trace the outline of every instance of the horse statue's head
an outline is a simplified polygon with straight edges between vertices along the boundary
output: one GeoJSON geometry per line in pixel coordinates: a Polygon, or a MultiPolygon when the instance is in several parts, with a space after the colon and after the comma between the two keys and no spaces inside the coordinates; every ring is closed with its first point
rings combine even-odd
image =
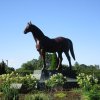
{"type": "Polygon", "coordinates": [[[28,34],[27,33],[32,31],[32,26],[34,25],[30,22],[32,21],[28,22],[28,23],[24,31],[24,34],[28,34]]]}
{"type": "Polygon", "coordinates": [[[28,23],[24,31],[24,34],[27,34],[28,32],[32,32],[32,33],[35,39],[36,38],[39,40],[44,37],[44,34],[43,33],[38,27],[31,23],[31,21],[29,22],[28,23]]]}

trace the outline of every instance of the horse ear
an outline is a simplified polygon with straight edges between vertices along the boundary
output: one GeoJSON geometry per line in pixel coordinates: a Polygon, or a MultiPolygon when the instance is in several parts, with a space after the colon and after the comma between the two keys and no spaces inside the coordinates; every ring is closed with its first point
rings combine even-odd
{"type": "Polygon", "coordinates": [[[30,20],[29,24],[31,25],[32,24],[30,20]]]}
{"type": "Polygon", "coordinates": [[[29,21],[27,24],[30,25],[29,21]]]}
{"type": "Polygon", "coordinates": [[[27,25],[32,25],[31,21],[27,23],[29,24],[27,25]]]}

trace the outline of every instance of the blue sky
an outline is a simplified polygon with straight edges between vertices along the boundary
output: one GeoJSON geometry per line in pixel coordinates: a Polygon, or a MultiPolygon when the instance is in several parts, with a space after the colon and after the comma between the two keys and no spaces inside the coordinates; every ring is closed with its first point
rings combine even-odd
{"type": "MultiPolygon", "coordinates": [[[[24,28],[25,28],[27,23],[31,20],[33,24],[37,25],[44,33],[46,35],[51,38],[62,36],[68,38],[69,38],[73,41],[74,49],[76,57],[76,61],[80,63],[80,64],[95,65],[95,64],[100,65],[100,0],[15,0],[17,1],[12,0],[6,1],[8,0],[4,0],[0,1],[0,63],[4,58],[4,61],[8,60],[9,67],[10,66],[15,68],[19,68],[24,62],[34,59],[32,58],[36,59],[40,56],[36,50],[35,45],[35,41],[34,41],[31,33],[30,33],[26,35],[23,33],[24,28]]],[[[64,54],[63,53],[63,58],[64,58],[63,62],[64,64],[68,64],[68,62],[64,54]]],[[[72,64],[76,63],[75,62],[72,58],[72,64]]]]}

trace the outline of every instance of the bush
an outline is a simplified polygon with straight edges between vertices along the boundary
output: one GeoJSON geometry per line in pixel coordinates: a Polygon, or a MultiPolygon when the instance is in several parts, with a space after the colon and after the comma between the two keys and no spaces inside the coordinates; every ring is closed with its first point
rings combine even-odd
{"type": "Polygon", "coordinates": [[[37,88],[37,86],[38,80],[35,78],[30,74],[31,75],[26,75],[26,78],[25,76],[22,82],[22,85],[21,92],[27,93],[28,92],[33,91],[31,90],[36,90],[37,88]]]}
{"type": "Polygon", "coordinates": [[[2,84],[2,88],[1,88],[4,95],[5,100],[18,100],[18,96],[19,94],[17,89],[11,88],[9,83],[8,82],[4,82],[6,83],[2,84]]]}
{"type": "Polygon", "coordinates": [[[89,93],[89,96],[90,100],[100,100],[100,86],[98,85],[94,85],[91,89],[89,93]]]}
{"type": "Polygon", "coordinates": [[[45,85],[50,89],[58,88],[59,86],[62,87],[64,87],[62,86],[66,83],[64,82],[67,82],[67,78],[65,77],[60,73],[52,75],[49,79],[45,81],[45,85]]]}
{"type": "Polygon", "coordinates": [[[81,88],[82,87],[84,90],[89,91],[93,85],[98,83],[98,79],[92,75],[87,75],[83,73],[79,74],[77,77],[77,81],[81,88]]]}
{"type": "Polygon", "coordinates": [[[33,89],[36,89],[37,87],[37,83],[38,81],[35,77],[34,78],[32,74],[24,76],[23,77],[18,74],[18,73],[13,72],[10,74],[6,74],[0,75],[0,83],[1,81],[0,87],[2,87],[4,83],[5,85],[6,83],[10,85],[13,83],[22,83],[22,88],[21,91],[24,91],[22,89],[26,89],[24,90],[26,93],[27,89],[29,91],[33,89]]]}

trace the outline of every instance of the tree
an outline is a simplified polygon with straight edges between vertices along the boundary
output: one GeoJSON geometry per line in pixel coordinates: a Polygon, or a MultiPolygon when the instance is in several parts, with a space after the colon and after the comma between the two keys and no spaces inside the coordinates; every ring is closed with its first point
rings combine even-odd
{"type": "Polygon", "coordinates": [[[88,68],[88,66],[84,64],[81,64],[80,67],[85,68],[83,69],[88,68]]]}
{"type": "MultiPolygon", "coordinates": [[[[31,70],[31,71],[34,70],[39,70],[40,69],[41,70],[43,66],[43,60],[40,55],[37,61],[37,59],[30,60],[32,61],[27,61],[27,62],[22,64],[21,66],[22,67],[16,70],[18,71],[31,70]]],[[[50,65],[51,67],[51,64],[52,54],[48,53],[47,52],[45,58],[47,69],[50,65]]]]}
{"type": "Polygon", "coordinates": [[[50,70],[55,70],[57,67],[57,62],[58,64],[57,60],[57,56],[55,52],[54,54],[53,52],[52,57],[51,63],[50,70]]]}
{"type": "Polygon", "coordinates": [[[74,69],[77,71],[77,75],[79,72],[80,74],[81,68],[78,62],[75,62],[74,67],[74,69]]]}
{"type": "Polygon", "coordinates": [[[0,75],[3,74],[7,73],[6,72],[6,68],[5,70],[6,66],[6,65],[4,61],[2,59],[2,62],[0,64],[0,75]]]}
{"type": "Polygon", "coordinates": [[[35,59],[32,60],[22,64],[21,68],[24,70],[33,70],[37,68],[37,60],[35,59]]]}
{"type": "Polygon", "coordinates": [[[16,70],[12,67],[10,67],[6,66],[6,73],[11,73],[11,72],[16,70]]]}
{"type": "Polygon", "coordinates": [[[94,65],[95,68],[98,69],[100,68],[100,66],[98,65],[94,65]]]}
{"type": "MultiPolygon", "coordinates": [[[[52,54],[50,53],[46,53],[45,57],[46,67],[49,68],[51,66],[52,54]]],[[[43,65],[43,60],[40,55],[37,62],[37,69],[42,69],[43,65]]]]}
{"type": "Polygon", "coordinates": [[[48,69],[51,65],[52,59],[52,54],[50,53],[46,53],[46,58],[45,56],[46,62],[46,66],[48,69]]]}
{"type": "Polygon", "coordinates": [[[80,67],[79,63],[77,62],[75,62],[74,66],[75,70],[78,70],[80,67]]]}

